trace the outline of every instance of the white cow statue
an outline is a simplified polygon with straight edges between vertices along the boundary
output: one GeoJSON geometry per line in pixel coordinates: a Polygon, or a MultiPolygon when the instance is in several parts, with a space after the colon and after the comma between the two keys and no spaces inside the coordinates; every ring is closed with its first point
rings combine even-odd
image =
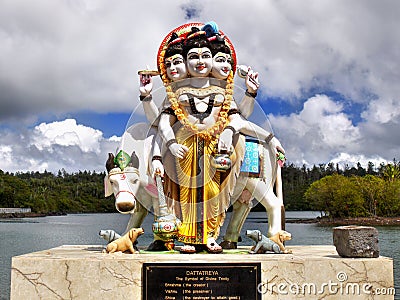
{"type": "MultiPolygon", "coordinates": [[[[114,193],[116,209],[120,212],[126,214],[132,214],[125,230],[140,227],[149,210],[158,215],[159,206],[157,190],[154,181],[150,176],[149,156],[154,136],[146,124],[141,123],[130,127],[124,134],[119,152],[116,156],[110,153],[106,165],[108,175],[105,180],[106,197],[114,193]]],[[[282,212],[283,205],[280,168],[276,159],[276,149],[265,143],[259,143],[260,157],[262,155],[261,178],[250,177],[248,173],[241,172],[236,182],[235,188],[231,197],[231,203],[233,203],[233,210],[222,245],[225,249],[236,248],[238,239],[244,222],[251,208],[251,200],[254,198],[266,208],[268,215],[268,236],[271,236],[282,230],[282,212]],[[273,191],[273,184],[276,184],[277,196],[273,191]]],[[[160,237],[155,236],[155,241],[149,246],[148,250],[166,250],[164,243],[160,237]]],[[[241,134],[239,138],[245,139],[241,134]]]]}

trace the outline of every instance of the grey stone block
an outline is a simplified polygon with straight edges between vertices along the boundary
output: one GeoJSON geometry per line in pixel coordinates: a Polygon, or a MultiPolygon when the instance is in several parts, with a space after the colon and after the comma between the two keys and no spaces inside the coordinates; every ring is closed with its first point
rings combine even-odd
{"type": "Polygon", "coordinates": [[[342,257],[356,258],[360,257],[365,258],[375,258],[379,257],[378,232],[376,228],[372,227],[350,225],[352,226],[342,226],[333,228],[333,242],[339,255],[342,257]]]}

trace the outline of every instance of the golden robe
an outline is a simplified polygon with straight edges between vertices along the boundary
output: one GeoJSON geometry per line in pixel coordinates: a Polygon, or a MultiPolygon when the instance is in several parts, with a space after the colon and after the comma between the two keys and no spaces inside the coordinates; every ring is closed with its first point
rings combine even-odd
{"type": "Polygon", "coordinates": [[[217,233],[225,211],[220,207],[219,196],[221,188],[220,175],[211,164],[215,151],[217,140],[207,141],[200,138],[196,135],[187,135],[187,131],[181,128],[178,132],[176,136],[178,143],[182,144],[190,149],[184,159],[176,159],[176,166],[180,191],[179,196],[182,218],[182,224],[179,230],[178,240],[185,243],[194,244],[207,244],[207,236],[213,236],[217,233]]]}
{"type": "Polygon", "coordinates": [[[212,161],[217,153],[217,149],[218,139],[206,140],[192,133],[178,122],[173,125],[177,143],[184,145],[189,149],[185,157],[181,159],[174,157],[165,149],[167,152],[163,158],[163,162],[165,170],[164,187],[171,209],[182,222],[182,224],[179,229],[178,240],[186,244],[207,244],[207,237],[212,237],[217,238],[225,217],[225,213],[230,203],[230,197],[234,188],[237,176],[239,175],[241,162],[244,156],[244,139],[240,139],[236,144],[234,153],[230,157],[232,161],[232,167],[230,171],[224,172],[219,172],[213,167],[212,161]]]}

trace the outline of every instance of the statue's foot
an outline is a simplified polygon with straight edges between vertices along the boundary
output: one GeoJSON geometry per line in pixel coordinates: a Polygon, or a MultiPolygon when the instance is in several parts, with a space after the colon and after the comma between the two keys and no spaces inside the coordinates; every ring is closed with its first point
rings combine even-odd
{"type": "Polygon", "coordinates": [[[195,246],[187,244],[186,244],[180,248],[180,253],[185,254],[189,254],[196,253],[197,251],[195,246]]]}
{"type": "Polygon", "coordinates": [[[221,253],[223,252],[223,248],[218,244],[216,242],[214,238],[210,237],[207,239],[207,243],[204,248],[208,253],[216,254],[221,253]]]}
{"type": "Polygon", "coordinates": [[[221,242],[220,246],[224,249],[237,249],[237,242],[226,241],[222,241],[224,242],[221,242]]]}
{"type": "Polygon", "coordinates": [[[169,250],[166,245],[164,241],[160,240],[155,240],[148,246],[147,251],[169,251],[169,250]]]}

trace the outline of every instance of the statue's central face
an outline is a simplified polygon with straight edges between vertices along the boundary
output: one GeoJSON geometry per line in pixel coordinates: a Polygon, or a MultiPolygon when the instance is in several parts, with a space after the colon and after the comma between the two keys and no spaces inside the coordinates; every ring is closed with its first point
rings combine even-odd
{"type": "Polygon", "coordinates": [[[165,64],[168,78],[173,81],[177,81],[186,77],[187,77],[187,70],[185,62],[183,56],[180,54],[176,54],[172,56],[165,59],[165,64]]]}
{"type": "Polygon", "coordinates": [[[188,51],[187,58],[187,67],[190,75],[194,77],[207,77],[210,73],[212,69],[212,54],[210,49],[206,47],[201,48],[193,48],[188,51]]]}
{"type": "Polygon", "coordinates": [[[225,80],[228,76],[230,72],[232,69],[231,60],[231,56],[228,54],[220,52],[218,52],[213,58],[213,62],[212,75],[216,78],[221,80],[225,80]]]}

